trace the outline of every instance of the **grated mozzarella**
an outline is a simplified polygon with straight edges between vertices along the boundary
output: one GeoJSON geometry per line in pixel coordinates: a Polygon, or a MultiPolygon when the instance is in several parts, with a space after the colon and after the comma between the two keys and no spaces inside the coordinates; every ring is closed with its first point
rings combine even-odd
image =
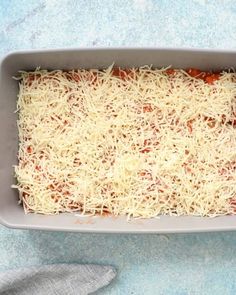
{"type": "Polygon", "coordinates": [[[26,213],[31,212],[46,214],[79,211],[83,214],[103,214],[108,213],[133,217],[151,218],[160,215],[178,215],[215,216],[235,213],[236,181],[236,131],[235,127],[236,101],[236,73],[222,72],[219,80],[210,85],[199,79],[194,78],[182,69],[168,75],[166,69],[153,69],[148,66],[121,72],[117,76],[111,66],[107,70],[49,71],[37,69],[33,72],[21,72],[17,108],[19,115],[18,125],[19,131],[19,163],[14,170],[18,181],[17,188],[26,213]]]}

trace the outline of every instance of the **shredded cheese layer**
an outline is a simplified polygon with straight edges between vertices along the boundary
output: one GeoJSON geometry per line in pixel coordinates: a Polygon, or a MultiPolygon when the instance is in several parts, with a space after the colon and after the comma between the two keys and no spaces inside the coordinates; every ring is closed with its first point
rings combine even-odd
{"type": "Polygon", "coordinates": [[[103,214],[108,213],[133,217],[151,218],[160,215],[178,215],[215,216],[235,213],[236,183],[236,73],[222,72],[219,79],[208,85],[204,80],[192,77],[183,70],[166,71],[166,69],[153,69],[147,66],[118,72],[111,67],[105,70],[51,71],[37,70],[33,72],[21,72],[17,109],[19,116],[18,124],[19,132],[19,164],[14,168],[18,182],[15,187],[19,190],[20,200],[23,204],[26,213],[31,212],[50,214],[79,211],[83,214],[103,214]]]}

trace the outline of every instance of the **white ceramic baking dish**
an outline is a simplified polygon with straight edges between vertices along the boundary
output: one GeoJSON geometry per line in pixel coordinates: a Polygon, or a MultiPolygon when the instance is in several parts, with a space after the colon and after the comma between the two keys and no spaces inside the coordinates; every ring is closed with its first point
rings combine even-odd
{"type": "Polygon", "coordinates": [[[37,229],[65,231],[90,232],[123,233],[149,233],[182,232],[213,231],[232,230],[236,229],[236,216],[228,216],[213,218],[192,217],[188,216],[182,217],[172,217],[164,216],[157,219],[144,220],[144,219],[133,220],[128,222],[125,217],[78,217],[74,214],[62,214],[55,216],[45,216],[37,214],[31,214],[25,215],[22,206],[18,205],[18,198],[17,191],[11,188],[11,184],[15,183],[14,175],[12,166],[17,163],[18,138],[17,125],[16,127],[17,114],[15,113],[18,88],[18,83],[11,78],[20,70],[33,70],[37,67],[50,70],[55,69],[98,68],[106,68],[114,62],[117,66],[128,67],[147,65],[152,65],[155,67],[161,67],[171,65],[178,68],[182,68],[195,67],[204,70],[220,70],[232,67],[236,68],[236,51],[223,51],[179,49],[133,48],[115,49],[68,49],[19,52],[10,53],[2,59],[0,67],[0,222],[5,225],[14,228],[37,229]]]}

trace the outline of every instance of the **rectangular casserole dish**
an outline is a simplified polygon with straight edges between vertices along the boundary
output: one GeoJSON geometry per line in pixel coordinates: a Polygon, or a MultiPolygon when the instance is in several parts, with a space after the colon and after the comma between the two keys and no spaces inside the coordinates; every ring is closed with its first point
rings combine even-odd
{"type": "Polygon", "coordinates": [[[36,214],[31,214],[25,215],[22,206],[18,206],[18,198],[17,191],[11,188],[11,184],[15,183],[14,175],[12,166],[17,163],[18,139],[17,122],[17,114],[14,112],[16,108],[16,101],[18,90],[18,83],[11,78],[20,70],[33,70],[37,67],[50,70],[57,69],[96,68],[106,68],[114,62],[116,66],[125,67],[138,67],[144,65],[152,65],[155,67],[162,67],[170,65],[177,68],[185,68],[192,67],[199,68],[203,70],[218,70],[227,69],[232,67],[236,68],[236,51],[189,50],[185,49],[134,49],[130,48],[126,49],[112,49],[79,49],[51,50],[20,52],[11,53],[3,58],[0,67],[0,222],[7,226],[15,228],[84,232],[125,233],[155,233],[178,232],[221,231],[236,229],[236,216],[227,216],[214,218],[192,217],[188,216],[182,217],[176,217],[162,216],[158,219],[135,219],[128,222],[126,217],[78,217],[74,214],[62,214],[54,216],[47,216],[36,214]]]}

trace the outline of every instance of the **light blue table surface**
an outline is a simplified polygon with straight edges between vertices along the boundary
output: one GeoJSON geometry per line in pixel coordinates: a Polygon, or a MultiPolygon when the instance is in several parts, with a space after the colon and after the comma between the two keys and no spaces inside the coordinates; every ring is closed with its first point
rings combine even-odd
{"type": "MultiPolygon", "coordinates": [[[[0,58],[8,52],[16,49],[105,46],[146,46],[220,48],[236,49],[236,0],[170,0],[134,0],[110,1],[42,0],[38,1],[20,0],[0,0],[0,58]]],[[[98,294],[152,294],[175,295],[212,294],[219,295],[236,294],[236,232],[220,233],[185,234],[151,235],[115,235],[66,233],[14,230],[0,226],[0,270],[40,264],[67,262],[111,264],[115,266],[119,272],[116,280],[107,288],[98,294]]]]}

